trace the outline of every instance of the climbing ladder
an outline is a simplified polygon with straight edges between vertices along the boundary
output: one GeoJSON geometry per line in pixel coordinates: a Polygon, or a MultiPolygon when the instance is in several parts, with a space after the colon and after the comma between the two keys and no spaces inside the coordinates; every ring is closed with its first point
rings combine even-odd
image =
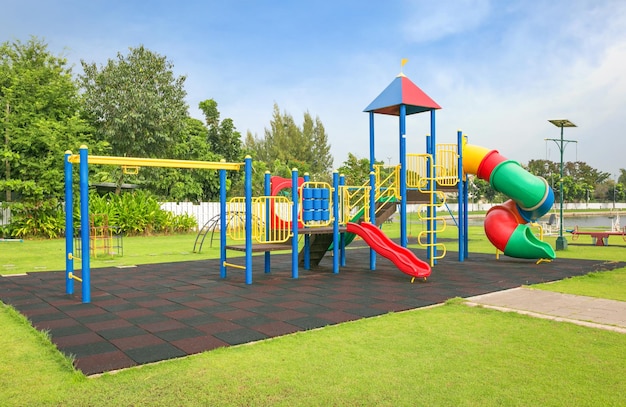
{"type": "Polygon", "coordinates": [[[419,191],[420,194],[426,195],[426,203],[418,205],[418,215],[421,220],[426,222],[429,226],[418,234],[418,242],[420,246],[426,247],[431,266],[433,266],[436,260],[445,257],[447,250],[445,244],[436,242],[436,233],[445,231],[447,224],[445,218],[438,216],[438,209],[446,205],[446,197],[445,192],[437,188],[448,188],[456,186],[459,181],[457,144],[437,144],[435,161],[431,154],[407,154],[407,188],[419,191]]]}

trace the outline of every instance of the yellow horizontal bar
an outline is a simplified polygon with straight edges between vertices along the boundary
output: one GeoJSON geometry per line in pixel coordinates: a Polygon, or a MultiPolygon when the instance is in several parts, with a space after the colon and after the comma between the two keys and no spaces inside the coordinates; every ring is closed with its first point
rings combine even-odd
{"type": "MultiPolygon", "coordinates": [[[[217,162],[197,161],[166,159],[158,159],[130,157],[100,156],[88,155],[88,164],[116,165],[142,167],[157,167],[180,168],[224,170],[239,170],[243,164],[241,163],[217,162]]],[[[75,164],[80,163],[80,155],[74,154],[68,157],[69,162],[75,164]]]]}
{"type": "Polygon", "coordinates": [[[223,263],[224,266],[236,268],[245,270],[246,268],[247,267],[243,266],[226,262],[223,263]]]}
{"type": "Polygon", "coordinates": [[[76,280],[80,282],[84,281],[80,278],[76,276],[75,276],[71,271],[68,275],[69,278],[72,279],[76,280]]]}

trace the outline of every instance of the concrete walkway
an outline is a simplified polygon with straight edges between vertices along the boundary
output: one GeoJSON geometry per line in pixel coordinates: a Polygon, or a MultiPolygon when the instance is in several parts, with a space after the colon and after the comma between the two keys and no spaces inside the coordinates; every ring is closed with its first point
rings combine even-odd
{"type": "Polygon", "coordinates": [[[468,305],[486,307],[502,311],[515,312],[536,317],[572,323],[589,327],[604,329],[626,334],[626,302],[560,293],[521,287],[512,289],[466,298],[468,305]]]}

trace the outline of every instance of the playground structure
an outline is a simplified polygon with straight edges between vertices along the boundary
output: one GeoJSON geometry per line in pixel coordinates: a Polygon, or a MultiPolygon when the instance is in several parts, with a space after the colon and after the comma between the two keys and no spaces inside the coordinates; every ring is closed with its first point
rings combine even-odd
{"type": "Polygon", "coordinates": [[[333,274],[346,264],[346,246],[358,235],[370,246],[370,270],[376,270],[376,255],[382,255],[392,261],[400,271],[414,278],[427,278],[438,261],[446,255],[446,246],[437,241],[437,233],[446,229],[446,221],[438,213],[446,203],[446,193],[456,193],[459,201],[457,220],[459,262],[468,257],[467,211],[468,201],[466,173],[474,173],[489,180],[492,186],[514,198],[511,203],[490,212],[488,234],[495,246],[509,256],[527,258],[555,258],[550,247],[532,236],[525,224],[549,210],[553,199],[552,190],[540,179],[521,171],[519,164],[503,159],[497,152],[466,145],[466,139],[459,130],[456,143],[437,144],[435,134],[435,111],[441,107],[401,73],[366,109],[370,120],[370,178],[364,185],[345,185],[345,179],[335,171],[332,183],[311,181],[306,174],[300,178],[297,169],[293,169],[291,179],[273,177],[266,172],[264,196],[252,197],[252,159],[248,156],[243,163],[210,162],[124,157],[89,156],[86,146],[81,146],[79,155],[65,152],[66,217],[66,294],[74,294],[74,280],[82,283],[82,302],[91,302],[89,256],[81,256],[81,277],[74,273],[73,221],[72,164],[79,164],[81,244],[84,252],[89,253],[88,164],[118,165],[135,168],[144,166],[206,169],[219,171],[220,185],[220,214],[219,219],[220,241],[220,278],[226,278],[228,267],[245,271],[245,284],[252,284],[252,252],[265,253],[265,273],[271,273],[271,251],[291,251],[292,278],[299,278],[299,266],[308,270],[318,264],[329,250],[333,253],[333,274]],[[375,165],[374,117],[375,113],[399,116],[400,164],[393,166],[375,165]],[[406,152],[406,115],[429,112],[431,133],[427,138],[426,154],[410,154],[406,152]],[[426,261],[419,259],[407,246],[407,203],[419,203],[418,215],[427,227],[417,235],[417,243],[427,250],[426,261]],[[244,196],[226,199],[226,171],[238,171],[244,169],[244,196]],[[396,243],[387,237],[377,225],[381,225],[398,210],[400,224],[400,244],[396,243]],[[227,257],[229,251],[245,252],[243,265],[227,257]],[[497,233],[501,224],[512,230],[507,236],[497,233]],[[515,225],[503,216],[506,212],[514,215],[515,225]],[[464,153],[470,158],[464,168],[464,153]]]}
{"type": "Polygon", "coordinates": [[[591,237],[592,241],[592,245],[599,246],[609,246],[608,240],[610,236],[621,236],[624,241],[626,241],[626,227],[622,228],[620,224],[620,219],[619,212],[616,212],[614,219],[611,223],[611,229],[607,231],[594,231],[590,230],[588,231],[580,230],[576,225],[574,229],[569,231],[572,235],[572,240],[577,240],[580,236],[587,235],[591,237]]]}
{"type": "Polygon", "coordinates": [[[80,282],[82,290],[82,303],[91,303],[91,278],[90,255],[83,255],[79,258],[75,256],[74,245],[74,209],[73,186],[73,164],[79,164],[80,216],[80,244],[84,254],[90,253],[91,244],[89,206],[88,193],[89,189],[88,176],[88,164],[117,165],[138,168],[142,166],[180,168],[189,168],[218,170],[220,174],[220,194],[224,201],[222,213],[225,213],[226,181],[226,170],[239,170],[241,163],[211,162],[123,157],[89,156],[87,146],[82,145],[79,154],[74,154],[70,151],[66,151],[64,158],[65,195],[65,226],[66,246],[65,250],[66,268],[66,294],[74,294],[74,281],[80,282]],[[77,276],[74,271],[74,260],[81,260],[81,276],[77,276]]]}
{"type": "MultiPolygon", "coordinates": [[[[90,217],[90,246],[89,255],[94,258],[105,256],[123,256],[123,237],[118,231],[116,227],[109,225],[108,216],[104,214],[92,214],[90,217]]],[[[75,251],[78,257],[82,257],[82,248],[80,236],[75,237],[75,251]]]]}

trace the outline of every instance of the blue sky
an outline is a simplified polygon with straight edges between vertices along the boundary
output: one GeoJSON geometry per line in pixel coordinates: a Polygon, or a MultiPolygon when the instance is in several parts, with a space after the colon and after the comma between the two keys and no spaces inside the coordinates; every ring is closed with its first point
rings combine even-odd
{"type": "MultiPolygon", "coordinates": [[[[176,75],[185,75],[191,116],[200,118],[198,101],[214,98],[223,118],[232,117],[238,130],[262,136],[271,119],[274,102],[300,124],[305,110],[323,120],[337,167],[351,154],[369,157],[369,121],[363,110],[399,74],[401,58],[409,59],[402,72],[442,107],[437,113],[436,141],[453,143],[460,128],[472,143],[499,150],[504,156],[525,163],[532,159],[560,160],[557,145],[544,139],[560,137],[560,130],[547,121],[566,117],[579,127],[565,130],[565,138],[578,141],[565,149],[564,161],[581,160],[600,170],[614,174],[625,168],[626,90],[626,2],[619,0],[491,0],[299,1],[266,0],[216,1],[21,0],[2,5],[0,16],[0,41],[27,40],[32,34],[44,40],[52,53],[64,55],[79,74],[81,59],[100,64],[140,44],[166,57],[174,64],[176,75]]],[[[376,115],[376,157],[393,163],[398,161],[398,118],[376,115]]],[[[407,118],[407,152],[424,153],[425,137],[430,131],[427,113],[407,118]]]]}

